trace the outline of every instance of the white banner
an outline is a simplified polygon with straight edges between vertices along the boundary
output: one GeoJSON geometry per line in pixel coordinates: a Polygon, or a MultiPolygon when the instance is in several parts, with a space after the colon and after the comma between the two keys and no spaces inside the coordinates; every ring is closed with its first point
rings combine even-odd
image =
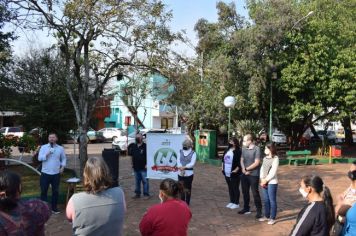
{"type": "Polygon", "coordinates": [[[185,139],[186,135],[184,134],[178,134],[156,133],[147,133],[146,139],[147,149],[147,178],[156,179],[160,179],[171,178],[178,181],[177,157],[179,159],[179,153],[182,148],[182,144],[185,139]]]}

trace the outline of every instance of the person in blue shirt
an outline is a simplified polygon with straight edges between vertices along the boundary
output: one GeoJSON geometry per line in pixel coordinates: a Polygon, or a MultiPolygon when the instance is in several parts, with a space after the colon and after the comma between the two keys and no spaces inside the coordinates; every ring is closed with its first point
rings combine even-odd
{"type": "Polygon", "coordinates": [[[41,195],[41,200],[47,201],[47,194],[49,185],[51,185],[52,191],[52,199],[51,203],[52,209],[52,213],[56,214],[60,213],[57,207],[58,197],[59,193],[60,175],[63,171],[66,164],[66,156],[63,147],[57,144],[58,139],[56,133],[51,133],[48,137],[49,143],[41,146],[38,157],[38,160],[42,162],[41,175],[40,179],[41,195]]]}
{"type": "Polygon", "coordinates": [[[354,204],[347,212],[346,217],[346,221],[343,228],[342,235],[343,236],[356,236],[356,204],[354,204]]]}

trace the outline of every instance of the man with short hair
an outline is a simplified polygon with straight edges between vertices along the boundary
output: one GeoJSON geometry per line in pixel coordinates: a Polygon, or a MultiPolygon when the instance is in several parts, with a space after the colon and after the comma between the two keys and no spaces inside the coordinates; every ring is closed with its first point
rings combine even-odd
{"type": "Polygon", "coordinates": [[[261,159],[261,155],[260,148],[254,144],[254,140],[252,134],[246,134],[243,139],[243,144],[241,160],[241,167],[243,173],[241,177],[241,183],[244,202],[244,206],[242,210],[237,213],[242,214],[250,214],[250,208],[249,204],[250,200],[250,187],[252,192],[257,213],[256,215],[256,219],[262,218],[262,205],[260,196],[259,191],[259,172],[261,159]]]}
{"type": "Polygon", "coordinates": [[[60,213],[57,207],[59,191],[60,177],[60,173],[64,172],[64,168],[66,165],[66,156],[63,147],[57,144],[58,139],[56,133],[50,133],[48,137],[49,143],[42,146],[39,152],[38,160],[42,162],[40,182],[41,192],[41,200],[47,201],[47,194],[49,186],[51,184],[52,192],[52,199],[51,203],[52,209],[52,213],[56,214],[60,213]]]}
{"type": "Polygon", "coordinates": [[[143,189],[143,194],[145,199],[149,199],[150,198],[149,191],[149,182],[147,178],[147,149],[146,145],[143,141],[143,136],[139,132],[136,136],[136,143],[132,145],[132,146],[129,151],[129,155],[133,156],[132,157],[132,167],[134,171],[135,177],[135,194],[133,198],[140,198],[141,194],[141,183],[142,181],[143,189]]]}

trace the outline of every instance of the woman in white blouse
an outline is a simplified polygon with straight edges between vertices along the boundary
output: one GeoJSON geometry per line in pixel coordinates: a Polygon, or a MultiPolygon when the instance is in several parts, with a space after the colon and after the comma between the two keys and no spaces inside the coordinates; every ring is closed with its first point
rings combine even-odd
{"type": "Polygon", "coordinates": [[[194,173],[193,169],[196,162],[196,153],[192,150],[193,146],[193,142],[189,139],[187,139],[182,143],[183,148],[180,152],[180,156],[177,161],[177,166],[179,170],[178,176],[178,180],[183,184],[184,188],[184,192],[181,196],[181,199],[187,203],[189,205],[190,203],[192,184],[194,173]]]}
{"type": "Polygon", "coordinates": [[[263,160],[262,165],[260,169],[260,186],[261,184],[264,200],[265,212],[265,216],[259,219],[259,221],[267,221],[268,219],[268,224],[273,225],[275,222],[277,210],[277,203],[276,199],[278,186],[277,171],[279,164],[279,159],[276,152],[276,146],[272,143],[268,143],[265,148],[264,152],[266,156],[263,160]]]}

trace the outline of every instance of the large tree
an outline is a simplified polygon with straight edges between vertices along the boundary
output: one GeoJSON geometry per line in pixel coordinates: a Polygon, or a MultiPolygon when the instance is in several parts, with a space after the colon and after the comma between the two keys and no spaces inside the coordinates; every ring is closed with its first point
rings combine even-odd
{"type": "Polygon", "coordinates": [[[12,105],[13,105],[12,100],[15,96],[14,97],[15,92],[10,89],[5,87],[3,83],[6,79],[7,72],[9,64],[11,61],[11,47],[10,42],[15,38],[13,32],[5,32],[4,29],[5,23],[10,21],[12,15],[8,8],[7,1],[1,1],[0,4],[0,110],[5,110],[14,109],[12,105]]]}
{"type": "Polygon", "coordinates": [[[345,0],[337,2],[328,0],[319,0],[304,5],[304,9],[315,9],[314,15],[300,26],[294,28],[286,35],[286,39],[288,46],[284,53],[287,63],[282,71],[282,76],[279,84],[282,94],[288,94],[287,103],[283,102],[279,114],[282,119],[291,121],[293,125],[296,124],[293,134],[295,140],[298,140],[307,128],[319,121],[328,120],[348,120],[345,122],[345,131],[347,131],[347,143],[352,144],[352,135],[350,127],[350,117],[355,117],[353,113],[356,109],[355,90],[356,92],[356,34],[355,30],[356,24],[356,13],[354,1],[345,0]]]}
{"type": "Polygon", "coordinates": [[[64,66],[62,61],[58,54],[55,50],[47,49],[41,50],[31,50],[24,56],[19,58],[15,58],[7,77],[7,81],[4,81],[4,85],[8,89],[13,91],[12,106],[24,114],[21,118],[21,122],[26,130],[29,130],[36,127],[42,128],[49,132],[55,132],[60,136],[60,140],[64,141],[69,130],[76,128],[75,123],[75,117],[74,110],[65,87],[64,66]]]}
{"type": "Polygon", "coordinates": [[[67,91],[74,107],[76,118],[80,133],[80,146],[81,174],[87,158],[87,145],[85,138],[91,116],[97,100],[101,97],[109,80],[123,74],[128,74],[139,71],[158,71],[171,61],[170,44],[180,36],[172,33],[168,27],[168,23],[172,17],[172,13],[166,10],[165,6],[161,1],[135,0],[126,1],[108,0],[61,0],[57,1],[13,0],[11,5],[17,12],[17,24],[23,23],[22,27],[37,29],[47,28],[57,39],[65,67],[65,78],[67,91]]]}

